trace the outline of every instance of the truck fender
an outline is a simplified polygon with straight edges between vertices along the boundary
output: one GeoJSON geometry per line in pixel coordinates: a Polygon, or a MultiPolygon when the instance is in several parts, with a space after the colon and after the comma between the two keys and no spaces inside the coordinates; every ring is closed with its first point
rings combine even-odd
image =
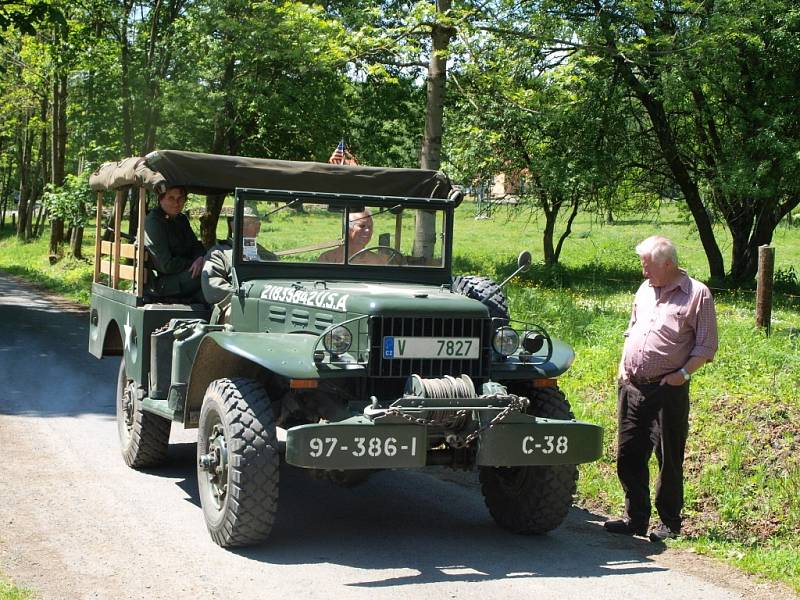
{"type": "Polygon", "coordinates": [[[198,348],[189,378],[184,417],[184,426],[196,424],[206,389],[211,382],[220,378],[245,377],[257,379],[263,378],[264,371],[288,378],[305,379],[316,379],[321,375],[313,359],[313,352],[318,336],[306,334],[266,333],[241,333],[225,331],[218,331],[207,334],[198,348]]]}
{"type": "Polygon", "coordinates": [[[542,366],[543,370],[547,372],[548,376],[553,377],[561,375],[571,367],[575,358],[575,352],[571,345],[557,338],[552,338],[553,350],[550,360],[542,366]]]}

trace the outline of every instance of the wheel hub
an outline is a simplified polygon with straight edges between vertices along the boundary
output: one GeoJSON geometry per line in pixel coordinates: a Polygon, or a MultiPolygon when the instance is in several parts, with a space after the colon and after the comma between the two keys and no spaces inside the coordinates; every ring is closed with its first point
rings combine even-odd
{"type": "Polygon", "coordinates": [[[128,382],[125,386],[122,397],[122,402],[123,416],[126,429],[130,433],[133,426],[134,416],[134,402],[133,400],[135,391],[133,382],[128,382]]]}
{"type": "Polygon", "coordinates": [[[227,490],[227,477],[228,465],[227,444],[222,425],[218,423],[212,429],[208,438],[208,453],[201,455],[198,460],[199,468],[205,472],[214,501],[218,509],[222,508],[227,490]]]}

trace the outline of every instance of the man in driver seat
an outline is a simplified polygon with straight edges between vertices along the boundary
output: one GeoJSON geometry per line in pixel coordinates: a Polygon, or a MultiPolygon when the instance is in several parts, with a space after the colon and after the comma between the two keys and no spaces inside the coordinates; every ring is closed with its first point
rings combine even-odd
{"type": "MultiPolygon", "coordinates": [[[[383,265],[389,262],[390,256],[366,250],[373,234],[373,221],[371,212],[366,206],[363,212],[350,212],[349,217],[348,237],[350,262],[354,264],[374,264],[383,265]]],[[[318,262],[337,263],[343,263],[344,245],[340,245],[325,252],[318,257],[318,262]]]]}

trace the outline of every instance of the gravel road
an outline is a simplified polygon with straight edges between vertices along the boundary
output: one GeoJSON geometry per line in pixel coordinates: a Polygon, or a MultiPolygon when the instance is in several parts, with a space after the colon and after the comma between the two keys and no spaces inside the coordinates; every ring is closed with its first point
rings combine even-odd
{"type": "Polygon", "coordinates": [[[230,551],[219,548],[209,539],[199,505],[194,464],[195,432],[173,424],[169,463],[163,468],[143,473],[126,468],[119,453],[114,412],[115,359],[96,360],[87,353],[87,312],[0,273],[0,571],[44,598],[301,598],[460,598],[518,598],[669,599],[796,598],[782,586],[760,583],[721,564],[687,552],[665,549],[644,540],[609,536],[601,529],[602,517],[575,508],[562,528],[543,537],[517,537],[496,528],[473,481],[422,472],[381,472],[359,488],[347,489],[312,479],[298,469],[282,467],[280,507],[270,542],[260,547],[230,551]]]}

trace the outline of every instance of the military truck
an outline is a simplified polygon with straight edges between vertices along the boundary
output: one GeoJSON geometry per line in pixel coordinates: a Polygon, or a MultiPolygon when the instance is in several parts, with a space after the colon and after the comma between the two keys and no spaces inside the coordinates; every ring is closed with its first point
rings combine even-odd
{"type": "MultiPolygon", "coordinates": [[[[579,465],[602,455],[602,429],[576,420],[556,380],[573,364],[574,350],[536,324],[511,319],[500,285],[478,276],[452,277],[454,213],[462,198],[441,172],[229,157],[168,150],[105,165],[89,179],[97,195],[97,241],[90,319],[89,350],[95,357],[120,356],[116,393],[117,420],[123,459],[131,468],[154,468],[165,460],[172,422],[198,430],[197,468],[200,503],[212,540],[223,547],[261,543],[268,538],[276,516],[281,461],[344,485],[359,484],[377,470],[442,467],[477,471],[488,511],[500,526],[520,534],[541,534],[559,526],[568,513],[575,491],[579,465]],[[143,240],[144,215],[158,193],[171,186],[185,186],[191,194],[228,195],[232,216],[230,281],[234,291],[226,314],[179,298],[154,298],[147,293],[151,272],[143,240]],[[358,251],[350,233],[355,224],[368,219],[369,239],[358,251]],[[123,199],[131,197],[134,236],[124,234],[123,199]],[[245,236],[244,215],[259,215],[260,231],[245,236]]],[[[521,256],[518,272],[530,265],[530,255],[521,256]]]]}

